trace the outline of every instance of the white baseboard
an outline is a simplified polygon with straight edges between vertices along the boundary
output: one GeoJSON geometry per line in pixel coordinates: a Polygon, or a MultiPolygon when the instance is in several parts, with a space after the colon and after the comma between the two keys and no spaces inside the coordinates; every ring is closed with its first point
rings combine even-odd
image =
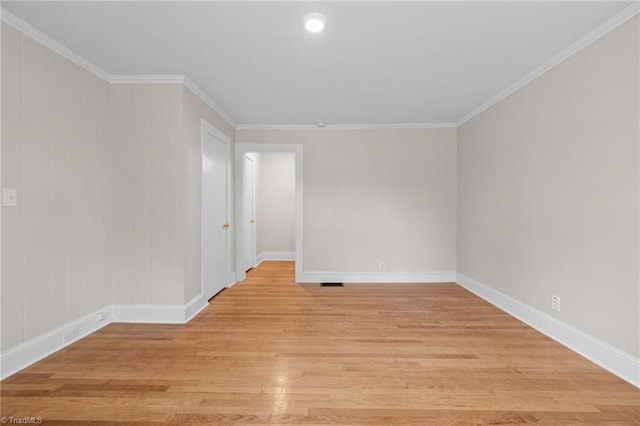
{"type": "Polygon", "coordinates": [[[295,260],[295,252],[291,251],[292,252],[284,251],[280,252],[272,251],[266,251],[259,254],[257,258],[260,258],[260,262],[263,261],[276,261],[280,260],[287,261],[295,260]]]}
{"type": "Polygon", "coordinates": [[[228,275],[227,287],[232,287],[237,281],[236,272],[233,272],[228,275]]]}
{"type": "Polygon", "coordinates": [[[66,324],[32,339],[8,350],[0,355],[0,381],[9,376],[52,354],[74,342],[89,335],[112,322],[137,323],[183,324],[188,322],[207,306],[208,301],[199,295],[184,305],[109,305],[84,317],[66,324]],[[72,339],[64,340],[64,335],[72,331],[77,331],[72,339]]]}
{"type": "Polygon", "coordinates": [[[181,305],[113,305],[114,322],[129,323],[162,323],[177,324],[185,322],[185,306],[181,305]]]}
{"type": "Polygon", "coordinates": [[[192,319],[201,311],[208,305],[208,301],[202,295],[198,295],[190,301],[184,306],[184,317],[182,323],[187,323],[192,319]]]}
{"type": "Polygon", "coordinates": [[[75,342],[76,341],[87,336],[112,322],[112,314],[111,307],[109,306],[89,314],[77,320],[68,323],[55,329],[29,340],[0,354],[0,381],[44,358],[75,342]],[[64,335],[72,331],[76,335],[65,342],[64,335]],[[103,319],[99,321],[99,315],[104,315],[103,319]]]}
{"type": "Polygon", "coordinates": [[[188,302],[184,305],[112,305],[113,318],[112,322],[133,323],[183,324],[185,324],[198,314],[199,312],[207,306],[208,301],[200,294],[188,302]]]}
{"type": "Polygon", "coordinates": [[[281,252],[267,251],[259,253],[256,257],[256,263],[255,267],[257,267],[264,261],[295,261],[295,252],[281,252]]]}
{"type": "MultiPolygon", "coordinates": [[[[449,272],[401,273],[396,272],[360,273],[305,272],[303,282],[315,282],[380,283],[384,282],[411,283],[456,282],[463,287],[553,339],[635,386],[640,388],[640,359],[529,306],[462,274],[449,272]]],[[[182,324],[189,321],[208,305],[202,296],[198,296],[184,305],[111,305],[34,338],[0,354],[0,381],[13,374],[113,322],[166,323],[182,324]],[[77,331],[77,335],[64,342],[64,336],[70,331],[77,331]]]]}
{"type": "Polygon", "coordinates": [[[305,271],[302,275],[302,280],[299,282],[308,283],[332,282],[355,283],[425,283],[454,282],[456,277],[456,272],[309,272],[305,271]]]}
{"type": "Polygon", "coordinates": [[[632,355],[620,350],[605,342],[571,326],[502,293],[458,272],[456,282],[463,287],[537,330],[612,373],[635,386],[640,388],[640,360],[632,355]]]}

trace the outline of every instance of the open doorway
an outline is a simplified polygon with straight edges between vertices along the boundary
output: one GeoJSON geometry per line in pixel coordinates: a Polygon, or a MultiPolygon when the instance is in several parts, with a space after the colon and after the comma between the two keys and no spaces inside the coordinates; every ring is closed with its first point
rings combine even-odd
{"type": "Polygon", "coordinates": [[[286,144],[235,144],[236,208],[236,261],[237,281],[246,279],[246,271],[264,259],[295,260],[296,281],[300,281],[302,274],[302,263],[303,259],[302,242],[302,145],[286,144]],[[293,210],[288,208],[293,203],[293,210]]]}
{"type": "Polygon", "coordinates": [[[256,236],[255,241],[256,265],[265,260],[295,260],[295,153],[276,153],[266,152],[264,153],[256,153],[255,188],[255,210],[258,221],[254,221],[256,236]]]}

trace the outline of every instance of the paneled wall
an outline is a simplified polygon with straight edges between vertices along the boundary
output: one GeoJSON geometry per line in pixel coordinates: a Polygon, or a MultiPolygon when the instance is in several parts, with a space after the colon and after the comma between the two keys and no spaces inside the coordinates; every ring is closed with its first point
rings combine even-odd
{"type": "Polygon", "coordinates": [[[109,97],[109,83],[61,57],[8,25],[2,24],[2,187],[18,189],[18,207],[3,207],[2,224],[2,351],[7,349],[111,303],[111,189],[110,146],[107,136],[109,97]]]}
{"type": "MultiPolygon", "coordinates": [[[[18,189],[19,207],[2,207],[2,352],[84,316],[113,304],[134,305],[182,305],[200,294],[200,189],[201,169],[200,120],[204,118],[233,139],[235,129],[183,84],[111,84],[59,55],[10,26],[2,23],[2,187],[18,189]]],[[[234,260],[230,259],[230,270],[234,270],[234,260]]]]}
{"type": "Polygon", "coordinates": [[[182,98],[183,86],[179,84],[113,84],[111,88],[111,140],[113,156],[113,233],[115,249],[114,280],[114,304],[183,304],[183,254],[182,161],[181,140],[182,122],[182,98]]]}
{"type": "MultiPolygon", "coordinates": [[[[180,84],[113,84],[111,88],[111,110],[113,150],[114,243],[116,247],[114,277],[114,304],[185,304],[201,293],[200,207],[201,197],[201,119],[207,120],[233,139],[235,130],[189,89],[180,84]]],[[[230,259],[229,271],[234,270],[234,259],[230,259]]]]}

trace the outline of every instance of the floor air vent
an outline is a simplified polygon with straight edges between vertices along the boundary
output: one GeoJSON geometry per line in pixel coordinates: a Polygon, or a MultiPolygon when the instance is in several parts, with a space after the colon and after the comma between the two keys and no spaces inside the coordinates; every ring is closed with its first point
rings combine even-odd
{"type": "Polygon", "coordinates": [[[325,282],[320,284],[322,285],[320,286],[325,287],[343,287],[343,283],[331,282],[325,282]]]}

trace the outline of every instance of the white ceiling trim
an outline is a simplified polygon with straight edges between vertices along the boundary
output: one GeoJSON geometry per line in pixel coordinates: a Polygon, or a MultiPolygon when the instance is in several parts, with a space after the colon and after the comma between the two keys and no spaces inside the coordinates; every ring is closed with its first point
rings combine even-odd
{"type": "Polygon", "coordinates": [[[615,15],[595,29],[573,43],[568,47],[528,73],[522,78],[499,93],[489,100],[465,115],[456,122],[458,126],[463,124],[491,107],[532,81],[589,45],[640,13],[640,0],[638,0],[615,15]]]}
{"type": "Polygon", "coordinates": [[[48,48],[106,81],[110,81],[111,75],[95,64],[74,52],[70,49],[40,31],[31,25],[4,9],[0,7],[0,19],[48,48]]]}
{"type": "Polygon", "coordinates": [[[148,84],[185,84],[185,75],[122,75],[110,75],[110,82],[113,84],[141,84],[139,83],[148,84]]]}
{"type": "Polygon", "coordinates": [[[239,130],[362,130],[385,129],[410,129],[433,128],[457,128],[457,123],[385,123],[383,124],[327,124],[323,127],[313,124],[292,125],[282,124],[239,124],[235,126],[239,130]]]}
{"type": "Polygon", "coordinates": [[[110,75],[111,83],[116,84],[182,84],[189,89],[206,104],[225,120],[235,128],[236,124],[235,120],[217,104],[198,86],[188,77],[184,75],[110,75]]]}
{"type": "Polygon", "coordinates": [[[189,89],[206,104],[225,120],[235,128],[237,127],[235,120],[219,106],[198,86],[187,76],[184,76],[184,85],[189,89]]]}
{"type": "Polygon", "coordinates": [[[435,128],[456,127],[468,121],[489,108],[576,53],[640,13],[640,0],[635,2],[565,49],[487,101],[463,116],[455,123],[416,123],[362,124],[329,124],[325,127],[319,128],[315,124],[299,125],[276,124],[272,125],[250,124],[236,124],[235,120],[210,98],[204,91],[185,75],[112,75],[97,65],[81,56],[8,11],[0,7],[0,20],[10,25],[79,66],[112,84],[161,84],[181,83],[190,90],[226,121],[234,127],[239,129],[373,129],[396,128],[435,128]]]}
{"type": "Polygon", "coordinates": [[[102,79],[112,84],[182,84],[189,89],[206,104],[217,113],[226,121],[235,128],[236,124],[235,120],[212,100],[209,96],[191,80],[186,75],[112,75],[97,65],[78,54],[37,29],[28,23],[3,8],[0,8],[0,20],[12,26],[20,31],[24,34],[38,42],[72,62],[78,65],[102,79]]]}

